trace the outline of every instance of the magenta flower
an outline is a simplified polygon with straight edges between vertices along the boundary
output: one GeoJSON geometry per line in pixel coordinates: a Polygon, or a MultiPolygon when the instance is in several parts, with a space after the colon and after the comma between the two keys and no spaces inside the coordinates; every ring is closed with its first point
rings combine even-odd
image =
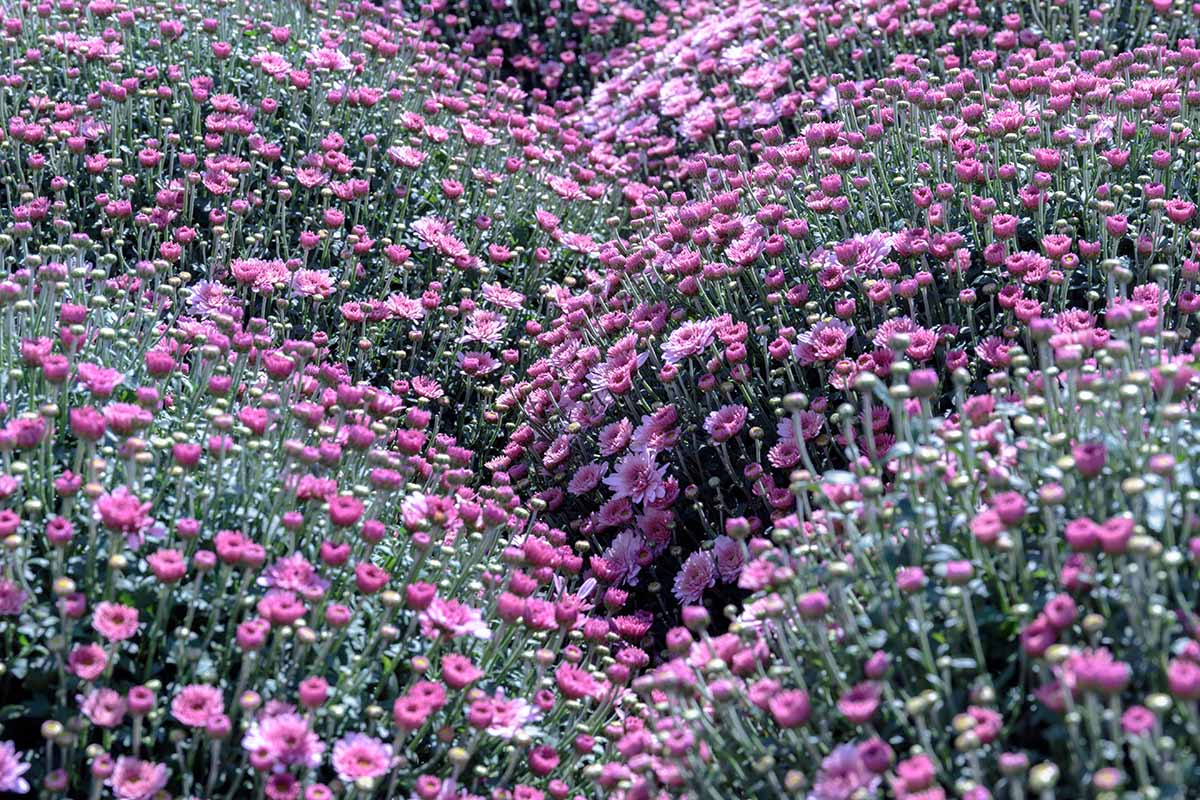
{"type": "Polygon", "coordinates": [[[102,602],[97,605],[93,615],[93,628],[109,641],[116,642],[127,640],[136,634],[138,627],[138,611],[134,608],[111,602],[102,602]]]}
{"type": "Polygon", "coordinates": [[[109,529],[123,533],[135,543],[140,543],[140,533],[151,524],[150,513],[153,504],[141,500],[124,486],[120,486],[114,491],[99,498],[96,504],[97,514],[102,523],[109,529]]]}
{"type": "Polygon", "coordinates": [[[27,593],[15,583],[6,579],[0,579],[0,616],[14,616],[19,615],[27,599],[27,593]]]}

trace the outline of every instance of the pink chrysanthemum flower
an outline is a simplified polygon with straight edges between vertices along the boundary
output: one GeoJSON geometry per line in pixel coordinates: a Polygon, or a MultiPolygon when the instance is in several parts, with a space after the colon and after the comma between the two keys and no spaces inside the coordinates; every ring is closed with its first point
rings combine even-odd
{"type": "Polygon", "coordinates": [[[138,611],[134,608],[111,602],[102,602],[97,605],[93,615],[93,628],[106,639],[113,642],[127,640],[136,634],[138,626],[138,611]]]}
{"type": "Polygon", "coordinates": [[[268,567],[258,579],[259,585],[296,592],[311,600],[321,597],[329,586],[329,582],[320,578],[315,569],[301,554],[295,553],[278,560],[268,567]]]}
{"type": "Polygon", "coordinates": [[[704,424],[705,429],[715,442],[724,442],[737,435],[744,427],[747,416],[748,410],[745,406],[738,404],[730,404],[722,407],[710,413],[706,418],[704,424]]]}
{"type": "Polygon", "coordinates": [[[666,489],[663,479],[668,465],[657,465],[652,454],[645,452],[637,452],[629,455],[619,463],[614,473],[605,477],[603,483],[614,491],[614,499],[628,498],[635,503],[651,503],[665,495],[666,489]]]}
{"type": "Polygon", "coordinates": [[[702,353],[715,339],[715,326],[712,320],[705,320],[700,322],[687,323],[672,332],[663,346],[663,360],[668,364],[677,364],[689,357],[702,353]]]}
{"type": "Polygon", "coordinates": [[[113,790],[114,795],[121,800],[148,800],[165,787],[168,779],[168,771],[165,765],[122,756],[118,758],[114,769],[107,783],[113,790]]]}
{"type": "Polygon", "coordinates": [[[696,551],[690,555],[681,568],[674,581],[673,592],[678,601],[685,604],[694,604],[700,600],[705,590],[715,584],[717,573],[710,555],[701,551],[696,551]]]}
{"type": "Polygon", "coordinates": [[[491,725],[486,729],[489,734],[509,740],[521,733],[531,734],[532,730],[531,725],[541,717],[541,713],[533,706],[522,698],[506,698],[502,689],[491,699],[492,713],[491,725]]]}
{"type": "Polygon", "coordinates": [[[410,321],[418,321],[424,318],[425,310],[420,300],[411,298],[399,293],[389,296],[385,304],[386,310],[392,318],[410,321]]]}
{"type": "Polygon", "coordinates": [[[847,345],[855,330],[852,326],[836,319],[819,322],[808,331],[800,335],[794,352],[797,359],[803,365],[836,360],[842,357],[845,353],[847,345]]]}
{"type": "Polygon", "coordinates": [[[335,283],[329,272],[325,270],[302,269],[296,272],[292,281],[292,290],[294,294],[304,297],[313,297],[328,298],[334,293],[335,283]]]}
{"type": "Polygon", "coordinates": [[[112,492],[101,496],[96,503],[96,512],[101,522],[111,530],[121,532],[136,539],[142,530],[149,526],[151,522],[149,514],[153,504],[141,500],[124,486],[120,486],[112,492]]]}
{"type": "Polygon", "coordinates": [[[30,768],[30,764],[22,759],[12,742],[3,740],[0,744],[0,792],[9,792],[17,794],[24,794],[29,792],[30,786],[23,776],[30,768]]]}
{"type": "Polygon", "coordinates": [[[311,729],[307,720],[290,710],[281,713],[261,715],[251,726],[242,741],[243,748],[253,753],[261,753],[279,768],[297,765],[313,768],[319,767],[325,747],[318,736],[311,729]]]}
{"type": "Polygon", "coordinates": [[[20,613],[27,598],[27,593],[14,582],[4,579],[0,579],[0,616],[16,616],[20,613]]]}
{"type": "Polygon", "coordinates": [[[277,283],[287,284],[289,280],[290,274],[284,262],[280,260],[239,259],[233,261],[230,265],[230,271],[235,279],[239,284],[248,285],[254,290],[263,293],[270,293],[277,283]]]}
{"type": "Polygon", "coordinates": [[[127,709],[126,701],[121,694],[109,688],[94,689],[85,697],[79,698],[82,713],[95,725],[102,728],[114,728],[121,724],[127,709]]]}
{"type": "Polygon", "coordinates": [[[633,424],[629,419],[623,418],[605,426],[599,433],[599,441],[600,455],[607,457],[621,452],[629,445],[633,434],[633,424]]]}
{"type": "Polygon", "coordinates": [[[857,797],[869,798],[874,797],[881,783],[881,778],[867,769],[861,758],[859,748],[851,744],[844,744],[837,748],[823,760],[809,796],[810,800],[850,800],[857,797]]]}
{"type": "Polygon", "coordinates": [[[718,575],[722,581],[727,582],[736,581],[741,572],[744,559],[742,547],[737,541],[726,535],[720,535],[715,539],[713,551],[718,575]]]}
{"type": "Polygon", "coordinates": [[[186,726],[197,728],[205,726],[211,718],[224,713],[224,699],[220,690],[211,686],[196,684],[184,687],[174,698],[171,705],[172,716],[186,726]]]}
{"type": "Polygon", "coordinates": [[[576,496],[585,494],[595,489],[608,471],[608,465],[604,463],[592,463],[579,468],[566,487],[569,493],[576,496]]]}
{"type": "Polygon", "coordinates": [[[390,770],[392,748],[375,738],[359,733],[352,733],[335,743],[332,758],[333,766],[340,780],[349,784],[363,778],[376,778],[386,774],[390,770]]]}
{"type": "Polygon", "coordinates": [[[465,605],[456,600],[448,600],[441,598],[435,598],[420,616],[421,631],[424,636],[431,639],[442,637],[452,639],[467,635],[486,640],[491,637],[491,630],[483,621],[480,611],[465,605]]]}
{"type": "Polygon", "coordinates": [[[609,577],[614,584],[628,583],[632,585],[637,585],[637,577],[641,567],[640,556],[647,550],[644,538],[630,530],[625,530],[616,536],[611,544],[604,552],[603,557],[613,572],[609,577]]]}

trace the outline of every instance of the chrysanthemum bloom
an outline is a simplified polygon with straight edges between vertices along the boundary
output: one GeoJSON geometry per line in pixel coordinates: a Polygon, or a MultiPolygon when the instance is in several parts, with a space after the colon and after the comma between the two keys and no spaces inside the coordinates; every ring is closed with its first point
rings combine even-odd
{"type": "Polygon", "coordinates": [[[837,360],[845,354],[847,344],[855,331],[854,327],[836,319],[819,322],[810,330],[799,337],[794,352],[796,359],[804,365],[837,360]]]}
{"type": "Polygon", "coordinates": [[[15,583],[4,579],[0,579],[0,616],[17,616],[23,608],[28,594],[15,583]]]}
{"type": "Polygon", "coordinates": [[[1100,474],[1107,460],[1107,450],[1105,444],[1098,441],[1076,444],[1072,449],[1072,455],[1076,468],[1083,477],[1091,478],[1100,474]]]}
{"type": "Polygon", "coordinates": [[[109,641],[115,642],[127,640],[136,634],[138,626],[138,611],[134,608],[111,602],[102,602],[97,605],[93,615],[93,628],[109,641]]]}
{"type": "Polygon", "coordinates": [[[501,690],[495,697],[491,698],[491,720],[486,730],[490,734],[508,740],[522,732],[529,733],[529,726],[541,717],[541,713],[524,699],[518,698],[506,698],[501,690]]]}
{"type": "Polygon", "coordinates": [[[320,598],[328,587],[329,582],[320,578],[315,569],[301,553],[294,553],[278,560],[264,570],[257,582],[262,586],[296,592],[311,600],[320,598]]]}
{"type": "Polygon", "coordinates": [[[320,765],[325,746],[317,735],[310,728],[307,720],[295,713],[286,712],[272,715],[264,714],[252,724],[242,741],[243,748],[252,753],[262,753],[273,764],[282,767],[297,765],[315,768],[320,765]]]}
{"type": "Polygon", "coordinates": [[[353,733],[335,742],[332,758],[333,767],[342,781],[348,784],[363,778],[376,778],[386,774],[390,770],[391,754],[391,747],[377,739],[360,733],[353,733]]]}
{"type": "Polygon", "coordinates": [[[411,731],[419,729],[427,721],[433,710],[424,702],[418,698],[404,695],[395,700],[393,704],[393,720],[400,729],[406,731],[411,731]]]}
{"type": "Polygon", "coordinates": [[[123,696],[114,690],[107,688],[98,688],[92,690],[85,698],[81,698],[81,709],[85,716],[94,724],[103,728],[114,728],[121,724],[126,712],[127,705],[123,696]]]}
{"type": "Polygon", "coordinates": [[[567,491],[571,494],[576,496],[585,494],[596,488],[608,470],[608,464],[600,462],[588,464],[578,469],[567,486],[567,491]]]}
{"type": "Polygon", "coordinates": [[[674,581],[673,592],[677,600],[682,603],[689,604],[698,602],[703,595],[704,591],[714,585],[716,581],[716,570],[711,557],[708,553],[697,551],[690,555],[681,568],[674,581]]]}
{"type": "Polygon", "coordinates": [[[347,527],[354,524],[362,515],[364,507],[360,501],[349,495],[338,495],[329,499],[328,504],[328,512],[332,523],[339,527],[347,527]]]}
{"type": "Polygon", "coordinates": [[[68,658],[68,666],[73,675],[85,681],[94,681],[103,673],[107,663],[107,656],[101,646],[96,644],[78,645],[73,648],[68,658]]]}
{"type": "Polygon", "coordinates": [[[150,524],[149,513],[152,507],[151,503],[142,501],[125,487],[121,486],[111,493],[101,496],[96,503],[97,512],[101,521],[108,529],[123,533],[140,543],[140,539],[135,538],[150,524]]]}
{"type": "Polygon", "coordinates": [[[436,597],[420,615],[421,634],[430,639],[441,637],[452,639],[465,635],[470,635],[482,639],[491,639],[491,630],[483,621],[480,611],[465,605],[456,600],[448,600],[436,597]]]}
{"type": "Polygon", "coordinates": [[[112,774],[106,783],[113,789],[114,795],[121,800],[148,800],[165,787],[168,779],[168,771],[165,765],[150,762],[123,756],[118,759],[112,774]]]}
{"type": "Polygon", "coordinates": [[[811,713],[808,695],[800,690],[789,690],[777,694],[769,700],[768,705],[771,715],[780,726],[787,728],[797,727],[807,722],[811,713]]]}
{"type": "Polygon", "coordinates": [[[196,684],[184,687],[174,698],[171,705],[172,716],[184,725],[195,728],[204,727],[210,718],[224,713],[224,699],[220,690],[211,686],[196,684]]]}
{"type": "Polygon", "coordinates": [[[724,406],[710,413],[705,420],[704,427],[714,442],[723,443],[735,436],[743,429],[747,416],[748,410],[744,405],[733,404],[724,406]]]}
{"type": "Polygon", "coordinates": [[[631,454],[621,461],[614,473],[604,478],[604,484],[614,491],[614,499],[628,498],[635,503],[652,503],[665,495],[666,489],[663,479],[668,465],[657,465],[652,454],[645,451],[631,454]]]}
{"type": "Polygon", "coordinates": [[[11,741],[2,741],[0,745],[0,792],[7,792],[22,794],[29,792],[30,786],[23,776],[30,768],[30,764],[22,759],[11,741]]]}
{"type": "Polygon", "coordinates": [[[451,653],[441,658],[442,678],[451,689],[463,689],[482,677],[485,673],[474,666],[470,659],[465,656],[451,653]]]}
{"type": "Polygon", "coordinates": [[[332,295],[335,289],[335,282],[327,270],[321,270],[301,269],[296,272],[292,281],[292,290],[294,294],[304,297],[314,297],[327,298],[332,295]]]}
{"type": "Polygon", "coordinates": [[[919,792],[933,785],[936,778],[936,769],[931,759],[926,754],[920,754],[900,762],[896,766],[896,774],[904,789],[909,792],[919,792]]]}
{"type": "Polygon", "coordinates": [[[856,685],[847,691],[838,699],[837,704],[839,710],[846,719],[853,724],[860,725],[869,721],[878,709],[880,701],[880,690],[878,684],[870,680],[856,685]]]}
{"type": "Polygon", "coordinates": [[[717,536],[714,544],[713,553],[719,578],[725,582],[736,581],[741,573],[744,557],[742,548],[735,539],[725,535],[717,536]]]}
{"type": "Polygon", "coordinates": [[[715,339],[715,325],[711,319],[697,322],[685,323],[671,333],[663,347],[663,361],[669,365],[677,364],[689,357],[702,353],[715,339]]]}
{"type": "Polygon", "coordinates": [[[851,744],[842,744],[823,760],[809,796],[809,800],[850,800],[857,797],[874,797],[883,779],[866,767],[859,748],[851,744]]]}
{"type": "Polygon", "coordinates": [[[555,669],[555,678],[556,684],[564,696],[570,699],[581,699],[598,695],[601,688],[600,684],[586,669],[570,663],[562,663],[555,669]]]}

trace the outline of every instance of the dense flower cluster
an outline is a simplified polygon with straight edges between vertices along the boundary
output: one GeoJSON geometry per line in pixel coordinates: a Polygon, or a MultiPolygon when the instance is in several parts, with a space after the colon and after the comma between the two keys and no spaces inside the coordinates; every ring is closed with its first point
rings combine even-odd
{"type": "Polygon", "coordinates": [[[517,800],[802,797],[808,800],[1189,797],[1200,791],[1200,499],[1192,457],[1198,450],[1200,7],[1169,1],[975,3],[971,0],[658,0],[475,3],[21,0],[0,12],[0,542],[0,792],[67,798],[385,798],[517,800]]]}

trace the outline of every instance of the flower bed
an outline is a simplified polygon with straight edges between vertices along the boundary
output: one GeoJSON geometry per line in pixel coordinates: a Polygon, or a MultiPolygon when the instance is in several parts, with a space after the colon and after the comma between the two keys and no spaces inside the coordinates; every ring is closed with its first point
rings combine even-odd
{"type": "Polygon", "coordinates": [[[0,42],[0,171],[8,203],[0,213],[0,791],[49,797],[191,798],[692,798],[1189,797],[1200,790],[1200,628],[1197,624],[1196,358],[1200,238],[1196,226],[1197,11],[1174,3],[1051,4],[739,2],[428,6],[222,1],[150,5],[58,0],[7,7],[0,42]],[[524,53],[512,25],[556,32],[524,53]]]}

